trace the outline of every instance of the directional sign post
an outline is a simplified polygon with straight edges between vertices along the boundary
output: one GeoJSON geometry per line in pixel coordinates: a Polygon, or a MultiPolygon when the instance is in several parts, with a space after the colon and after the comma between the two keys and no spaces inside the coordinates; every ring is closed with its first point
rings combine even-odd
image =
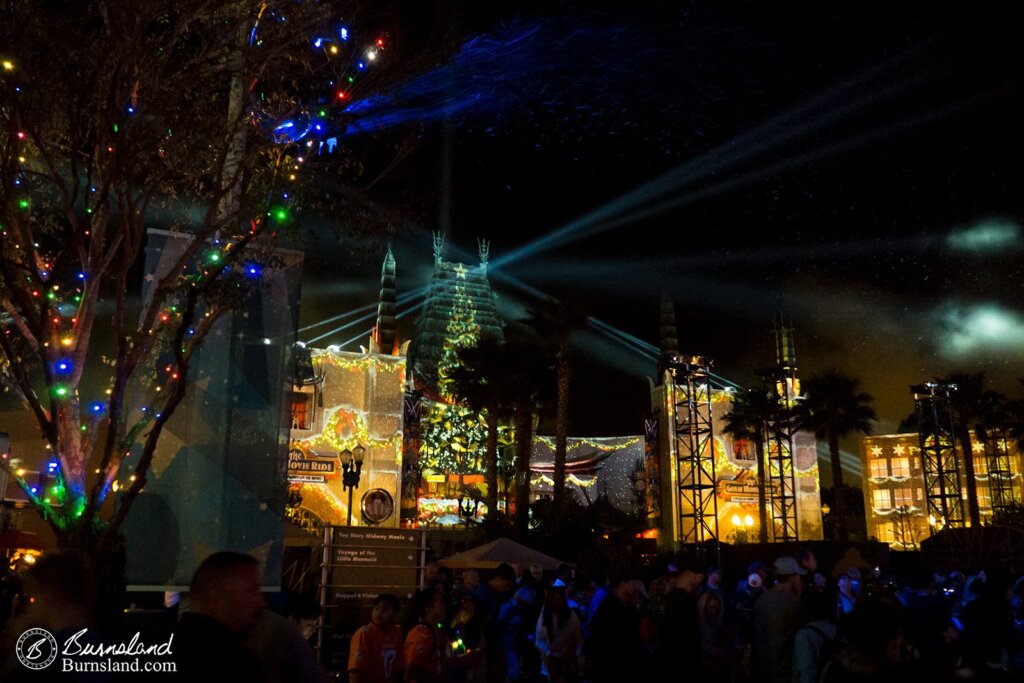
{"type": "Polygon", "coordinates": [[[324,528],[321,561],[321,604],[325,614],[317,640],[322,660],[330,670],[345,670],[349,640],[356,629],[368,622],[373,601],[380,593],[392,593],[406,604],[421,584],[426,555],[425,532],[419,530],[385,529],[366,527],[333,526],[324,528]]]}

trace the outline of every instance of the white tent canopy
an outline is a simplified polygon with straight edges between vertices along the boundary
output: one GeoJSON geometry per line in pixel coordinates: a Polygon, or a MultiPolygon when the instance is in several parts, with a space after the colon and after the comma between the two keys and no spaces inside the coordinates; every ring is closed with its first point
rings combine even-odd
{"type": "Polygon", "coordinates": [[[440,566],[458,569],[494,569],[502,563],[519,563],[526,567],[538,563],[544,570],[553,570],[563,562],[507,538],[500,538],[496,540],[443,559],[438,562],[440,566]]]}

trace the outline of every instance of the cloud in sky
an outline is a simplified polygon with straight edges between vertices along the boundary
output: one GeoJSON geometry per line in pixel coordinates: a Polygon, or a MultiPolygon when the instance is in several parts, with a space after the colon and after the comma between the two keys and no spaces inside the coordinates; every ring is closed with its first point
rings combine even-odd
{"type": "Polygon", "coordinates": [[[1020,249],[1024,244],[1021,233],[1021,227],[1013,221],[1001,219],[992,219],[979,222],[965,229],[952,232],[947,236],[946,241],[948,247],[956,251],[980,254],[1009,249],[1020,249]]]}
{"type": "Polygon", "coordinates": [[[944,331],[941,337],[940,352],[947,357],[957,359],[990,353],[1009,354],[1024,354],[1024,315],[997,303],[988,302],[969,304],[948,303],[938,308],[935,314],[938,323],[944,331]]]}

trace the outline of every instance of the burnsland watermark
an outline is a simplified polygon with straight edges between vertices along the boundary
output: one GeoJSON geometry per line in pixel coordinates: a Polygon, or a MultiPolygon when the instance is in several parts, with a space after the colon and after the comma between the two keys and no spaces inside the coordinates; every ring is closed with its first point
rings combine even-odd
{"type": "Polygon", "coordinates": [[[52,633],[40,628],[32,628],[23,633],[16,643],[16,655],[21,664],[29,669],[40,670],[48,668],[58,659],[61,672],[90,673],[144,672],[167,673],[176,673],[176,663],[167,659],[173,656],[173,634],[164,643],[150,644],[143,643],[139,631],[127,642],[106,643],[89,641],[87,627],[77,631],[59,645],[52,633]]]}

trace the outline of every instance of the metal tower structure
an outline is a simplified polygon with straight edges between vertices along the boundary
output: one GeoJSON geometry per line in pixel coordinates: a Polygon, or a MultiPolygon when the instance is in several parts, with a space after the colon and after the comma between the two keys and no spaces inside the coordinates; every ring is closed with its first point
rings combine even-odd
{"type": "Polygon", "coordinates": [[[992,511],[999,511],[1013,506],[1017,503],[1014,491],[1008,441],[1005,429],[989,429],[983,441],[988,469],[988,479],[992,511]]]}
{"type": "Polygon", "coordinates": [[[793,438],[794,428],[790,410],[792,399],[789,393],[790,384],[786,370],[782,367],[763,371],[764,382],[778,392],[778,409],[766,424],[766,439],[767,481],[774,542],[798,541],[798,530],[795,476],[793,458],[793,438]]]}
{"type": "Polygon", "coordinates": [[[711,395],[709,375],[712,362],[705,357],[674,354],[664,359],[665,366],[672,378],[672,401],[674,409],[674,434],[678,483],[680,541],[685,544],[704,544],[718,540],[716,481],[713,440],[711,395]]]}
{"type": "Polygon", "coordinates": [[[961,527],[965,525],[962,485],[950,397],[957,389],[956,385],[931,382],[910,387],[914,397],[920,443],[925,492],[930,523],[937,529],[961,527]]]}
{"type": "Polygon", "coordinates": [[[795,431],[791,411],[800,390],[797,374],[793,328],[787,324],[780,312],[773,329],[777,365],[760,373],[767,389],[778,401],[778,410],[766,424],[767,486],[772,523],[773,541],[778,542],[799,541],[795,481],[793,437],[795,431]]]}

